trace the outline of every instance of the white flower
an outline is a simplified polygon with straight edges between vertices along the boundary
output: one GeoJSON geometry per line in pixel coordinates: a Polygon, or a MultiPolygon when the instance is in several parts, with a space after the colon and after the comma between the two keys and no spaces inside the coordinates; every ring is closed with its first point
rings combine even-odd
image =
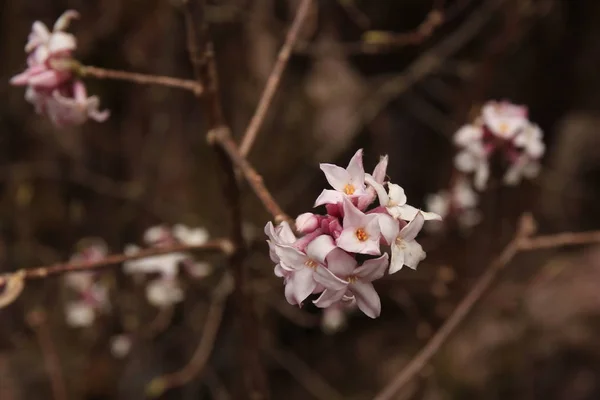
{"type": "Polygon", "coordinates": [[[495,136],[505,139],[511,139],[522,129],[529,123],[527,116],[527,108],[522,106],[515,105],[508,102],[500,102],[490,101],[483,106],[482,111],[482,118],[483,122],[495,136]]]}
{"type": "MultiPolygon", "coordinates": [[[[428,196],[426,202],[428,210],[439,214],[445,217],[452,213],[456,213],[456,217],[461,227],[465,228],[469,228],[479,223],[481,219],[481,213],[477,210],[478,200],[478,195],[471,187],[465,178],[459,178],[452,187],[450,192],[444,191],[434,194],[428,196]]],[[[432,228],[435,228],[435,225],[427,225],[432,228]]]]}
{"type": "Polygon", "coordinates": [[[490,175],[488,156],[483,146],[476,146],[474,145],[461,151],[455,156],[454,165],[457,170],[466,173],[475,173],[474,184],[478,190],[484,190],[490,175]]]}
{"type": "Polygon", "coordinates": [[[527,155],[534,159],[538,159],[542,157],[545,151],[545,146],[542,139],[544,135],[538,125],[533,124],[529,124],[515,137],[513,142],[515,146],[524,150],[527,155]]]}
{"type": "Polygon", "coordinates": [[[68,325],[76,328],[83,327],[87,327],[92,325],[95,319],[95,311],[93,306],[89,304],[85,301],[81,300],[82,301],[76,301],[70,302],[66,304],[66,320],[68,325]]]}
{"type": "Polygon", "coordinates": [[[156,279],[150,282],[149,282],[146,288],[146,296],[149,303],[160,308],[167,307],[182,301],[184,297],[183,291],[176,280],[172,279],[156,279]]]}
{"type": "Polygon", "coordinates": [[[131,349],[132,343],[130,336],[123,334],[119,334],[121,335],[116,335],[111,338],[110,347],[112,355],[116,358],[123,358],[128,355],[131,349]]]}
{"type": "Polygon", "coordinates": [[[188,245],[201,245],[206,243],[209,238],[209,234],[207,230],[203,228],[190,228],[182,224],[178,224],[173,227],[173,235],[177,240],[183,244],[188,245]]]}
{"type": "Polygon", "coordinates": [[[389,273],[392,274],[400,270],[405,265],[414,270],[416,269],[418,264],[426,257],[426,254],[419,243],[415,239],[422,228],[425,221],[423,214],[419,212],[414,219],[401,229],[395,241],[391,244],[392,256],[389,268],[389,273]]]}

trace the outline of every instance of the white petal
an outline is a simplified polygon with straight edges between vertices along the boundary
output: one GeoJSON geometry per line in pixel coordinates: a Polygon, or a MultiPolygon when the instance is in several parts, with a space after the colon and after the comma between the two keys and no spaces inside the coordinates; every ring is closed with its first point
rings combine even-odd
{"type": "Polygon", "coordinates": [[[324,163],[320,164],[320,168],[325,174],[327,180],[332,187],[338,191],[342,192],[346,186],[350,183],[350,176],[348,172],[343,168],[333,164],[328,164],[324,163]]]}
{"type": "Polygon", "coordinates": [[[358,308],[364,313],[371,318],[376,318],[380,315],[381,309],[381,302],[379,296],[371,283],[356,282],[356,283],[351,285],[350,288],[356,300],[358,308]]]}
{"type": "Polygon", "coordinates": [[[414,219],[411,221],[400,231],[399,236],[405,241],[409,241],[414,240],[423,227],[425,219],[422,213],[418,212],[414,219]]]}
{"type": "Polygon", "coordinates": [[[404,243],[405,248],[404,249],[404,264],[411,269],[415,270],[420,262],[426,257],[426,253],[423,250],[421,245],[417,242],[413,240],[409,242],[404,243]]]}

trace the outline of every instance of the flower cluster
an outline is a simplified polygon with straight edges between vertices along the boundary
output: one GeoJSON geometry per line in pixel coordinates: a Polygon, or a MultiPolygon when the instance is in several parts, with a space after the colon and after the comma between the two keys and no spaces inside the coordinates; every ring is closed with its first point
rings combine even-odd
{"type": "MultiPolygon", "coordinates": [[[[96,272],[74,272],[64,276],[64,283],[75,295],[75,299],[65,303],[65,313],[67,324],[73,327],[84,327],[92,325],[98,313],[106,312],[110,310],[110,304],[108,296],[108,291],[105,285],[98,281],[96,272]]],[[[85,247],[83,250],[73,255],[70,262],[96,262],[105,258],[107,254],[107,248],[104,243],[98,242],[85,247]]]]}
{"type": "Polygon", "coordinates": [[[321,294],[314,302],[317,307],[326,308],[354,304],[369,317],[376,318],[381,312],[381,302],[372,282],[384,276],[386,272],[395,273],[405,265],[414,270],[426,254],[415,239],[427,219],[442,219],[436,214],[423,212],[407,204],[407,198],[402,187],[385,180],[388,158],[383,156],[371,174],[365,173],[362,160],[363,151],[358,150],[346,169],[329,163],[319,165],[332,189],[325,189],[316,200],[315,207],[324,205],[327,211],[326,215],[307,213],[298,216],[295,223],[297,232],[302,235],[298,238],[288,223],[284,222],[276,227],[270,221],[265,227],[271,259],[275,264],[275,275],[284,279],[286,300],[291,304],[300,305],[312,294],[321,294]],[[391,261],[387,252],[382,254],[381,245],[391,247],[391,261]],[[371,206],[377,199],[380,204],[371,206]]]}
{"type": "MultiPolygon", "coordinates": [[[[124,264],[124,271],[129,274],[139,275],[158,274],[157,278],[150,281],[146,287],[146,296],[149,303],[157,307],[167,307],[183,300],[184,294],[177,277],[181,266],[185,268],[186,272],[193,277],[200,278],[207,276],[212,272],[211,264],[197,261],[188,253],[176,252],[129,261],[124,264]]],[[[207,242],[209,238],[208,232],[202,228],[192,229],[178,223],[172,229],[165,226],[156,226],[147,230],[144,235],[145,244],[155,248],[170,247],[177,244],[192,245],[201,245],[207,242]]],[[[139,252],[140,248],[134,245],[128,245],[125,250],[125,254],[133,255],[139,252]]]]}
{"type": "Polygon", "coordinates": [[[109,116],[109,111],[99,111],[99,99],[95,96],[88,97],[84,83],[74,77],[73,68],[75,61],[72,56],[77,46],[75,37],[71,34],[65,32],[72,19],[80,17],[76,11],[70,10],[60,15],[51,32],[45,24],[39,21],[34,22],[25,50],[28,54],[26,70],[10,79],[10,83],[17,86],[27,86],[25,99],[34,105],[37,113],[48,116],[56,126],[77,125],[84,123],[88,118],[101,122],[106,120],[109,116]]]}
{"type": "Polygon", "coordinates": [[[454,159],[455,168],[464,173],[474,173],[474,185],[479,190],[484,190],[490,174],[490,159],[498,153],[507,167],[503,177],[506,185],[514,185],[519,183],[523,177],[534,178],[539,172],[540,166],[539,161],[545,150],[542,131],[539,127],[529,121],[527,108],[506,102],[500,102],[490,101],[483,106],[481,114],[473,123],[464,126],[456,132],[454,139],[455,144],[461,149],[454,159]]]}

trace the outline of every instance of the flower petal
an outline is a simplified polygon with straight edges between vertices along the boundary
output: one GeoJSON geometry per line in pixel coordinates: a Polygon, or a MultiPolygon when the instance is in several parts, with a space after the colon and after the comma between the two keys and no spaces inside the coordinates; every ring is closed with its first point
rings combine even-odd
{"type": "Polygon", "coordinates": [[[395,239],[398,235],[399,231],[399,222],[392,217],[386,214],[378,214],[378,221],[381,234],[385,240],[387,244],[391,244],[395,239]]]}
{"type": "Polygon", "coordinates": [[[317,207],[324,204],[337,204],[342,203],[343,199],[344,199],[345,195],[341,192],[334,190],[325,189],[321,193],[316,200],[313,207],[317,207]]]}
{"type": "Polygon", "coordinates": [[[365,218],[365,214],[360,211],[348,198],[343,198],[343,212],[344,210],[343,225],[344,229],[347,229],[363,227],[363,225],[365,218]]]}
{"type": "Polygon", "coordinates": [[[377,258],[368,260],[366,261],[359,267],[354,271],[354,274],[359,277],[362,282],[371,282],[384,276],[387,268],[388,267],[389,257],[387,253],[386,253],[381,256],[377,258]]]}
{"type": "Polygon", "coordinates": [[[389,269],[389,274],[393,274],[401,270],[404,265],[405,254],[404,253],[404,248],[399,245],[395,243],[391,247],[391,259],[389,269]]]}
{"type": "Polygon", "coordinates": [[[388,163],[388,156],[386,155],[381,157],[379,162],[375,167],[373,171],[372,176],[375,181],[376,182],[382,184],[385,180],[388,163]]]}
{"type": "Polygon", "coordinates": [[[380,315],[381,309],[381,304],[379,296],[371,283],[364,283],[359,281],[349,286],[350,291],[354,294],[358,308],[364,313],[371,318],[376,318],[380,315]]]}
{"type": "Polygon", "coordinates": [[[404,189],[400,186],[396,184],[390,184],[392,183],[388,184],[389,195],[391,203],[394,205],[402,206],[402,205],[406,204],[407,200],[404,189]]]}
{"type": "Polygon", "coordinates": [[[345,278],[353,273],[357,265],[356,259],[345,251],[340,248],[337,248],[330,253],[327,257],[327,267],[332,273],[341,278],[345,278]]]}
{"type": "Polygon", "coordinates": [[[301,304],[313,291],[316,287],[317,283],[314,278],[313,270],[309,268],[305,268],[297,271],[289,278],[288,284],[293,284],[293,293],[297,304],[301,304]]]}
{"type": "Polygon", "coordinates": [[[346,170],[351,182],[357,188],[361,188],[364,186],[365,174],[363,163],[363,150],[359,149],[355,154],[350,161],[346,170]]]}
{"type": "Polygon", "coordinates": [[[421,245],[417,242],[413,240],[404,244],[405,248],[404,249],[404,264],[415,271],[420,261],[426,258],[426,254],[423,250],[421,245]]]}
{"type": "Polygon", "coordinates": [[[327,308],[336,303],[340,301],[346,292],[346,286],[340,290],[335,290],[327,289],[315,300],[313,302],[317,307],[322,308],[327,308]]]}
{"type": "Polygon", "coordinates": [[[414,240],[423,227],[425,219],[422,212],[418,212],[413,220],[408,223],[400,232],[399,234],[404,241],[410,241],[414,240]]]}
{"type": "Polygon", "coordinates": [[[290,246],[284,245],[277,245],[275,248],[275,252],[280,259],[283,264],[287,267],[294,270],[300,270],[305,268],[304,264],[307,260],[307,255],[290,246]]]}
{"type": "Polygon", "coordinates": [[[313,279],[318,283],[322,285],[327,289],[336,290],[341,290],[345,288],[349,283],[334,274],[329,270],[322,266],[318,266],[315,270],[313,279]]]}
{"type": "Polygon", "coordinates": [[[320,168],[324,173],[328,182],[334,189],[338,191],[343,192],[346,185],[350,183],[351,178],[348,172],[343,168],[333,164],[321,163],[320,168]]]}
{"type": "Polygon", "coordinates": [[[328,235],[320,235],[314,239],[307,245],[306,249],[306,253],[308,257],[314,260],[319,261],[322,265],[325,261],[325,259],[329,253],[337,247],[334,242],[333,238],[328,235]]]}

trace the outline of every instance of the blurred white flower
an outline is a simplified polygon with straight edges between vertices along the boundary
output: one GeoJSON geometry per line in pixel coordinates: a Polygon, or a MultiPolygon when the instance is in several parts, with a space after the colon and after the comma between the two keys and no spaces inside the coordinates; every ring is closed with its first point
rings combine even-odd
{"type": "Polygon", "coordinates": [[[131,349],[132,343],[131,336],[124,334],[119,334],[121,335],[116,335],[111,338],[110,346],[111,354],[116,358],[122,358],[126,357],[129,353],[131,349]]]}
{"type": "Polygon", "coordinates": [[[82,300],[78,301],[69,302],[65,305],[66,309],[65,308],[66,320],[68,325],[76,328],[85,327],[91,326],[95,319],[96,312],[93,306],[85,301],[82,300]]]}
{"type": "Polygon", "coordinates": [[[176,280],[168,279],[156,279],[149,282],[146,288],[146,295],[149,303],[159,308],[167,307],[182,301],[184,297],[183,291],[176,280]]]}

